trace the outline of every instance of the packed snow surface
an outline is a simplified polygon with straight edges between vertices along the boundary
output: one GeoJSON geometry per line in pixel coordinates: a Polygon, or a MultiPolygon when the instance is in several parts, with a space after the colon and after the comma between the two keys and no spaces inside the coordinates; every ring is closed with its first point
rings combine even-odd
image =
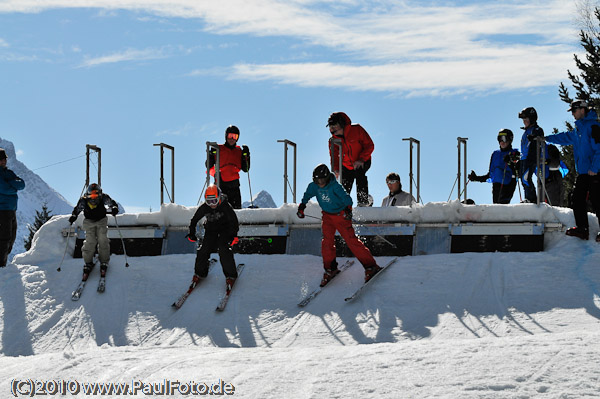
{"type": "MultiPolygon", "coordinates": [[[[364,273],[358,262],[334,280],[324,291],[303,309],[296,304],[318,285],[323,271],[320,257],[309,255],[236,255],[236,261],[247,264],[223,313],[214,312],[224,289],[224,277],[218,262],[179,311],[170,306],[186,290],[193,272],[194,254],[128,258],[128,269],[123,256],[111,256],[106,293],[96,293],[98,270],[94,271],[79,302],[71,301],[70,294],[81,278],[82,260],[67,256],[58,272],[67,242],[60,232],[68,226],[66,215],[52,219],[36,234],[33,250],[15,257],[13,264],[0,271],[0,398],[26,392],[30,380],[52,393],[68,387],[85,398],[89,383],[122,383],[139,397],[151,397],[168,386],[168,397],[184,397],[189,387],[196,393],[225,391],[234,397],[253,398],[576,398],[600,396],[600,243],[567,237],[560,231],[546,233],[544,253],[469,253],[402,257],[368,288],[356,302],[343,301],[362,284],[364,273]]],[[[445,219],[450,222],[462,219],[542,220],[573,225],[571,211],[532,205],[466,207],[452,202],[392,210],[357,210],[355,217],[365,220],[391,213],[416,223],[445,219]]],[[[154,214],[119,215],[119,225],[135,223],[187,224],[194,209],[171,205],[154,214]]],[[[271,210],[241,210],[238,214],[242,221],[264,218],[293,221],[294,207],[286,206],[271,210]]],[[[130,397],[114,390],[97,397],[130,397]]],[[[590,214],[592,234],[598,233],[598,224],[590,214]]],[[[311,205],[306,212],[318,216],[317,205],[311,205]]],[[[392,258],[380,257],[381,265],[392,258]]]]}

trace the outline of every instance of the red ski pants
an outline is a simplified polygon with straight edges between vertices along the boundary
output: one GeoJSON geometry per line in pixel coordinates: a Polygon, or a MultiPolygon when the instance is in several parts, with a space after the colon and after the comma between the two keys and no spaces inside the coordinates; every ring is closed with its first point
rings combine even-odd
{"type": "Polygon", "coordinates": [[[334,214],[322,212],[322,256],[325,269],[329,267],[336,257],[335,234],[337,230],[345,241],[349,249],[365,268],[375,266],[376,262],[369,250],[358,238],[355,234],[351,221],[346,219],[342,214],[334,214]]]}

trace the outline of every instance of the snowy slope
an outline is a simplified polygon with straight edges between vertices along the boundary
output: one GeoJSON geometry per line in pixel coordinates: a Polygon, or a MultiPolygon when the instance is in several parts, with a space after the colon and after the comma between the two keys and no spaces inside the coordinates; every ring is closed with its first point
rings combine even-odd
{"type": "Polygon", "coordinates": [[[20,253],[24,251],[24,240],[29,236],[29,232],[27,228],[27,224],[33,224],[35,220],[36,211],[41,211],[43,204],[46,203],[51,214],[55,215],[70,214],[73,207],[65,198],[49,186],[36,174],[27,168],[24,164],[17,160],[13,143],[7,140],[0,138],[0,148],[4,148],[7,152],[8,160],[7,167],[15,172],[15,174],[25,181],[26,187],[18,193],[18,202],[17,217],[18,225],[17,238],[10,256],[20,253]]]}
{"type": "MultiPolygon", "coordinates": [[[[36,237],[33,250],[15,258],[16,265],[8,267],[0,280],[1,344],[0,369],[0,393],[8,398],[14,378],[57,379],[87,382],[160,383],[164,380],[213,384],[221,380],[234,385],[236,397],[261,398],[328,398],[421,397],[474,398],[592,397],[600,395],[597,365],[600,360],[600,243],[581,241],[558,232],[547,234],[545,253],[474,253],[403,257],[355,303],[345,303],[343,298],[360,286],[363,276],[359,263],[344,273],[305,308],[296,307],[302,296],[318,284],[323,270],[319,256],[236,255],[236,260],[247,264],[224,313],[213,311],[224,288],[224,278],[218,264],[178,312],[169,306],[186,288],[193,271],[194,255],[129,258],[129,269],[123,256],[112,256],[106,293],[95,293],[95,274],[79,302],[71,302],[70,293],[80,278],[82,260],[66,259],[60,272],[56,271],[66,244],[59,231],[68,224],[63,216],[48,222],[36,237]]],[[[191,210],[181,208],[169,220],[185,219],[191,210]]],[[[570,211],[559,211],[558,217],[569,223],[570,211]]],[[[488,214],[513,208],[484,208],[488,214]]],[[[147,218],[142,214],[123,218],[147,218]]],[[[184,397],[179,390],[172,397],[184,397]]],[[[391,258],[378,258],[380,264],[391,258]]]]}

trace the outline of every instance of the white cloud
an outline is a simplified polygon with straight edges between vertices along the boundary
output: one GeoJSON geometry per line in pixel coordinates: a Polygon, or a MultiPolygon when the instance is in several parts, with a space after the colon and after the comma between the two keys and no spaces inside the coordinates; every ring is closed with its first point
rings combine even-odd
{"type": "MultiPolygon", "coordinates": [[[[577,37],[573,21],[576,16],[575,4],[561,0],[515,0],[507,2],[488,1],[470,5],[454,5],[450,2],[431,2],[383,0],[229,0],[225,2],[184,0],[48,0],[42,3],[34,0],[10,0],[0,3],[0,12],[37,12],[53,8],[95,7],[104,10],[124,10],[143,11],[161,17],[193,18],[201,20],[206,31],[221,35],[226,34],[287,37],[328,51],[327,58],[305,63],[283,64],[243,64],[232,66],[237,79],[270,80],[280,83],[307,86],[333,86],[359,90],[375,90],[416,93],[456,92],[462,90],[508,90],[518,87],[534,87],[554,85],[563,78],[567,69],[573,67],[572,55],[577,49],[577,37]]],[[[161,58],[161,50],[129,50],[106,56],[88,59],[81,65],[90,67],[102,64],[135,60],[161,58]]],[[[195,70],[191,75],[203,73],[195,70]]]]}
{"type": "Polygon", "coordinates": [[[0,48],[5,47],[9,47],[9,45],[4,39],[0,38],[0,48]]]}
{"type": "Polygon", "coordinates": [[[94,67],[105,64],[117,63],[121,62],[142,61],[146,60],[159,59],[167,57],[163,49],[146,49],[142,50],[134,49],[126,49],[128,50],[98,57],[86,57],[84,61],[78,67],[94,67]]]}

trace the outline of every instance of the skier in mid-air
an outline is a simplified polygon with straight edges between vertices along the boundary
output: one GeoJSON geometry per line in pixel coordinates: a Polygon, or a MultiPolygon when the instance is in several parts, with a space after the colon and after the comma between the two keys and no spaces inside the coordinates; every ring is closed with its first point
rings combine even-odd
{"type": "Polygon", "coordinates": [[[297,215],[300,219],[305,217],[304,211],[308,202],[312,197],[316,197],[322,211],[322,257],[325,271],[320,286],[325,286],[339,271],[336,259],[335,232],[338,231],[350,250],[361,263],[365,270],[365,283],[381,270],[367,247],[357,237],[352,226],[352,200],[349,194],[338,182],[325,164],[320,164],[313,170],[313,181],[308,186],[298,207],[297,215]]]}
{"type": "Polygon", "coordinates": [[[69,219],[69,223],[73,224],[82,211],[84,215],[83,226],[86,236],[82,249],[84,264],[82,281],[86,281],[94,266],[93,259],[97,246],[98,250],[98,256],[100,263],[101,277],[105,277],[110,259],[110,242],[108,238],[108,225],[107,212],[116,217],[119,211],[117,203],[107,194],[102,192],[101,188],[97,183],[93,183],[88,186],[85,194],[80,198],[69,219]]]}

